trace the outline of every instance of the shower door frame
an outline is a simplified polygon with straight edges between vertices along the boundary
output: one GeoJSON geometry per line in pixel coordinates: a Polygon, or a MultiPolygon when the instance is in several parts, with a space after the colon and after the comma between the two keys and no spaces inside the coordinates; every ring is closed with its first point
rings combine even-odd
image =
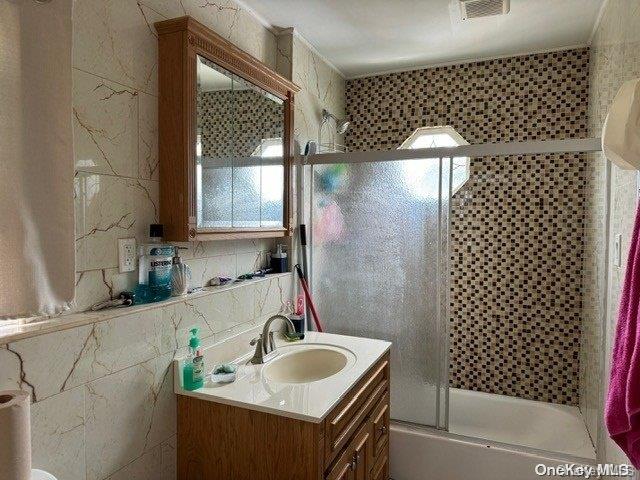
{"type": "MultiPolygon", "coordinates": [[[[314,165],[373,163],[414,160],[439,159],[440,183],[439,216],[446,215],[445,227],[439,230],[439,248],[445,245],[444,255],[439,255],[438,268],[438,276],[441,280],[439,287],[438,308],[438,356],[440,360],[436,409],[436,424],[429,427],[448,432],[449,428],[449,357],[450,299],[450,264],[449,237],[451,218],[452,159],[459,157],[471,158],[568,153],[589,153],[602,151],[601,139],[596,137],[590,138],[478,144],[447,147],[416,149],[400,149],[380,151],[364,151],[344,153],[318,153],[302,156],[302,161],[299,165],[298,186],[298,224],[305,224],[304,213],[305,166],[310,166],[310,190],[309,194],[310,216],[307,228],[309,240],[313,238],[313,199],[314,165]],[[442,193],[442,165],[445,160],[449,161],[448,193],[442,193]],[[441,210],[445,204],[446,211],[441,210]],[[446,194],[446,202],[442,199],[446,194]]],[[[308,241],[309,257],[307,268],[309,272],[308,278],[312,292],[313,241],[308,241]]],[[[608,242],[609,234],[607,225],[605,234],[608,242]]]]}

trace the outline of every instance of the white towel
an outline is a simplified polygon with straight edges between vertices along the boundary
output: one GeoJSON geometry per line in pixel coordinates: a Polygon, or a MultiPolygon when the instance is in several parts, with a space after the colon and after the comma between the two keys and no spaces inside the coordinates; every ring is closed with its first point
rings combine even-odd
{"type": "Polygon", "coordinates": [[[31,0],[0,0],[0,289],[0,318],[15,318],[55,314],[67,309],[74,298],[75,270],[73,179],[74,168],[72,132],[71,67],[72,31],[71,16],[72,0],[56,0],[41,4],[31,0]]]}

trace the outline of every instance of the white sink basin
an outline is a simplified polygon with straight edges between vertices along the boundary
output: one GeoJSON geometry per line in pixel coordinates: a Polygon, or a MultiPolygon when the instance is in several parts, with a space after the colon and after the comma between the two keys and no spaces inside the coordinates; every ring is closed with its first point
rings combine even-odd
{"type": "Polygon", "coordinates": [[[263,374],[267,380],[282,383],[310,383],[330,377],[342,371],[353,364],[355,357],[349,350],[339,347],[318,345],[299,347],[288,347],[282,348],[283,352],[264,367],[263,374]]]}

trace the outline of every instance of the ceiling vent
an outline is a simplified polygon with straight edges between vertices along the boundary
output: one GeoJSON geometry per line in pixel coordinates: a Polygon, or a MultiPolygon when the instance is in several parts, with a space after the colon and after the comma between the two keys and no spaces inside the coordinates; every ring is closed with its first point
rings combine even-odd
{"type": "Polygon", "coordinates": [[[489,16],[508,14],[510,7],[510,0],[459,0],[461,9],[462,19],[464,20],[489,16]]]}

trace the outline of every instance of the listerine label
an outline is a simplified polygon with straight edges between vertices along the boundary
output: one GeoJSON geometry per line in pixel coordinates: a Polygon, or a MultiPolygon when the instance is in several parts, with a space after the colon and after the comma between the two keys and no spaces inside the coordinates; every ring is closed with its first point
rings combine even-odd
{"type": "Polygon", "coordinates": [[[170,284],[171,278],[171,271],[172,263],[171,259],[164,258],[162,259],[151,259],[149,263],[148,282],[149,286],[164,286],[170,284]]]}

